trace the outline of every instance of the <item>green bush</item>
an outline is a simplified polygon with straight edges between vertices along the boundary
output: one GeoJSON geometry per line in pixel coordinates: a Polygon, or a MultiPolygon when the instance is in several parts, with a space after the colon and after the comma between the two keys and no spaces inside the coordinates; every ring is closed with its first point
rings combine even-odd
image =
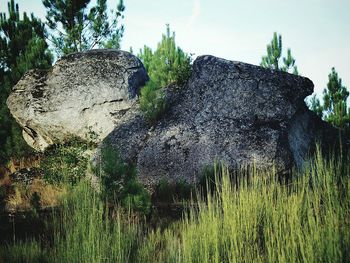
{"type": "Polygon", "coordinates": [[[137,211],[144,215],[148,214],[150,211],[151,202],[149,193],[144,188],[137,180],[135,165],[124,163],[118,152],[111,145],[107,144],[101,149],[101,158],[98,169],[96,169],[97,175],[101,180],[102,196],[112,202],[120,203],[125,208],[137,211]]]}
{"type": "Polygon", "coordinates": [[[141,92],[140,101],[140,107],[147,119],[151,122],[153,122],[160,118],[161,116],[165,111],[165,106],[164,93],[162,89],[156,83],[151,80],[146,84],[146,86],[142,88],[141,92]]]}
{"type": "Polygon", "coordinates": [[[140,212],[143,215],[147,215],[150,213],[151,205],[151,200],[150,195],[144,187],[138,182],[136,178],[129,178],[129,179],[125,181],[125,183],[123,191],[121,195],[121,202],[123,206],[123,207],[136,211],[140,212]]]}
{"type": "Polygon", "coordinates": [[[171,36],[169,25],[167,26],[166,34],[162,34],[162,40],[158,44],[157,48],[154,53],[152,49],[146,46],[140,51],[139,56],[143,63],[148,73],[150,80],[142,90],[141,88],[141,95],[140,100],[141,108],[144,112],[146,117],[152,122],[157,120],[166,109],[164,98],[164,94],[162,89],[172,83],[183,85],[187,82],[191,74],[191,57],[181,50],[183,49],[176,46],[175,39],[175,32],[171,36]]]}
{"type": "Polygon", "coordinates": [[[103,197],[109,200],[114,202],[120,195],[123,189],[123,180],[129,173],[134,171],[128,171],[128,167],[124,163],[119,154],[113,147],[106,143],[101,149],[101,157],[96,170],[95,168],[96,175],[100,178],[101,186],[103,197]]]}
{"type": "Polygon", "coordinates": [[[41,167],[44,173],[44,178],[47,182],[55,184],[67,183],[74,185],[79,182],[82,177],[84,177],[88,166],[89,156],[85,153],[90,148],[89,144],[85,142],[78,139],[74,139],[62,145],[55,145],[51,146],[45,151],[43,159],[41,161],[41,167]]]}

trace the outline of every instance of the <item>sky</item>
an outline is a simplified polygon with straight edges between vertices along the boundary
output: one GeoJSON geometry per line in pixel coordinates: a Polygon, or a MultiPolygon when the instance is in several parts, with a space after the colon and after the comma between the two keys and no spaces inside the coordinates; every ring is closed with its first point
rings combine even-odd
{"type": "MultiPolygon", "coordinates": [[[[323,90],[326,86],[331,68],[335,67],[344,84],[350,89],[350,40],[350,0],[221,0],[124,0],[126,8],[124,21],[125,31],[121,46],[123,50],[128,50],[131,46],[136,54],[145,45],[155,48],[166,28],[166,24],[170,24],[171,30],[176,32],[176,42],[186,53],[192,53],[196,56],[207,54],[213,55],[227,59],[259,65],[262,57],[266,52],[266,46],[271,40],[274,32],[282,34],[283,49],[291,48],[294,57],[300,74],[309,78],[314,82],[316,92],[320,97],[323,90]]],[[[32,12],[44,21],[46,12],[40,0],[17,0],[21,11],[32,12]]],[[[7,0],[0,0],[0,12],[6,11],[7,0]]],[[[108,0],[109,8],[115,9],[118,0],[108,0]]]]}

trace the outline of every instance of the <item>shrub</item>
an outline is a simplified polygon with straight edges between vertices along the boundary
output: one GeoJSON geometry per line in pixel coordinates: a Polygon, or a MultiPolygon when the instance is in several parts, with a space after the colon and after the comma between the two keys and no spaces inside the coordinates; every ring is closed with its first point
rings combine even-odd
{"type": "Polygon", "coordinates": [[[101,154],[100,163],[98,164],[99,168],[95,171],[101,182],[101,190],[104,198],[109,199],[107,200],[115,201],[116,197],[121,195],[123,184],[123,179],[126,175],[128,173],[127,168],[128,168],[124,163],[119,154],[116,150],[114,150],[112,146],[105,144],[101,149],[101,154]]]}
{"type": "Polygon", "coordinates": [[[89,148],[89,144],[85,142],[78,139],[74,139],[62,145],[54,145],[50,147],[45,151],[44,156],[41,162],[41,168],[43,169],[45,182],[46,181],[54,184],[67,183],[74,185],[85,175],[88,164],[89,158],[86,152],[89,148]]]}
{"type": "Polygon", "coordinates": [[[101,149],[101,159],[99,167],[96,171],[101,181],[102,195],[105,198],[110,201],[120,203],[125,208],[137,211],[145,215],[150,212],[150,195],[137,180],[135,165],[124,163],[118,152],[111,145],[107,144],[101,149]]]}
{"type": "Polygon", "coordinates": [[[153,122],[160,118],[160,117],[165,111],[165,106],[164,93],[162,89],[156,83],[151,80],[146,84],[146,86],[142,88],[141,92],[140,101],[140,107],[142,111],[143,111],[146,118],[151,122],[153,122]]]}
{"type": "Polygon", "coordinates": [[[149,75],[151,80],[161,87],[165,87],[171,83],[182,84],[186,82],[190,76],[191,70],[191,56],[184,52],[181,48],[176,45],[175,38],[175,32],[173,32],[171,36],[169,24],[168,26],[167,24],[166,33],[162,35],[162,40],[157,44],[157,49],[153,52],[151,48],[145,46],[143,50],[140,51],[139,56],[143,63],[149,75]]]}
{"type": "Polygon", "coordinates": [[[176,46],[175,39],[175,32],[171,36],[169,24],[167,25],[166,34],[162,34],[162,39],[159,43],[155,52],[150,48],[146,46],[140,52],[139,56],[143,63],[148,73],[150,80],[142,90],[141,88],[141,96],[140,100],[141,108],[144,112],[146,117],[152,122],[158,119],[165,110],[166,109],[165,105],[164,96],[162,89],[172,83],[175,83],[181,85],[185,84],[190,76],[191,72],[191,57],[181,50],[183,49],[176,46]]]}
{"type": "Polygon", "coordinates": [[[151,200],[150,195],[144,187],[138,182],[136,178],[131,178],[125,181],[125,185],[123,191],[121,195],[121,202],[123,206],[123,207],[140,212],[143,215],[148,215],[150,212],[151,204],[151,200]]]}

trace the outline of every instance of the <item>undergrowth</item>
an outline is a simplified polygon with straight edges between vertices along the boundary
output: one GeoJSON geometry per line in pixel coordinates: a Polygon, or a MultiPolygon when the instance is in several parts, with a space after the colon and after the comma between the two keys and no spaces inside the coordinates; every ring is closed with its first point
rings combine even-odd
{"type": "Polygon", "coordinates": [[[233,175],[224,167],[216,170],[214,191],[207,191],[206,196],[198,196],[196,201],[189,203],[189,209],[184,214],[182,219],[164,229],[150,229],[131,214],[119,209],[110,211],[98,194],[85,182],[79,183],[63,203],[63,209],[57,224],[54,241],[50,246],[34,241],[3,246],[0,253],[2,260],[11,259],[11,262],[23,262],[19,258],[41,257],[49,262],[345,262],[349,259],[350,243],[350,166],[348,157],[341,160],[324,159],[319,152],[314,160],[302,171],[294,173],[288,184],[278,181],[273,170],[261,172],[253,167],[248,171],[233,175]],[[16,257],[12,256],[16,250],[16,257]]]}
{"type": "Polygon", "coordinates": [[[110,144],[106,143],[101,149],[101,156],[100,161],[97,165],[94,170],[100,181],[101,191],[101,196],[110,203],[120,205],[126,209],[136,211],[143,215],[149,214],[151,206],[151,200],[150,195],[140,182],[138,181],[137,176],[136,168],[134,164],[124,162],[117,150],[113,148],[110,144]]]}
{"type": "Polygon", "coordinates": [[[54,184],[63,184],[67,183],[71,185],[77,184],[85,175],[88,166],[89,160],[89,156],[87,153],[88,150],[92,149],[91,145],[87,142],[79,139],[73,139],[63,144],[59,144],[53,145],[46,149],[40,165],[43,170],[44,174],[44,179],[48,182],[54,184]]]}

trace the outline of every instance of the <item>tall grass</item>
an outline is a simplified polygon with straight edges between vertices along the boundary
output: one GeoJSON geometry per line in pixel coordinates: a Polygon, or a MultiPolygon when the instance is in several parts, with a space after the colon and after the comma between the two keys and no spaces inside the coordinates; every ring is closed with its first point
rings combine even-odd
{"type": "Polygon", "coordinates": [[[29,240],[25,242],[19,242],[8,246],[4,246],[0,247],[0,263],[34,263],[32,262],[48,263],[47,258],[46,250],[42,248],[39,242],[33,240],[29,240]]]}
{"type": "Polygon", "coordinates": [[[15,244],[3,247],[0,251],[0,261],[15,263],[18,262],[49,262],[66,263],[80,262],[131,262],[132,249],[137,243],[139,229],[133,220],[125,220],[126,216],[118,213],[112,214],[104,204],[89,183],[82,181],[75,187],[72,187],[70,193],[62,200],[62,207],[55,216],[54,223],[53,245],[44,245],[38,242],[32,241],[24,243],[20,242],[15,244]]]}
{"type": "Polygon", "coordinates": [[[25,253],[43,256],[49,262],[347,262],[350,257],[350,170],[349,157],[344,161],[326,160],[320,154],[301,172],[296,172],[288,183],[278,181],[273,171],[259,171],[254,168],[241,174],[230,174],[226,168],[222,168],[215,178],[215,188],[206,195],[196,199],[182,219],[164,230],[156,229],[146,231],[139,225],[124,220],[121,214],[107,217],[108,211],[95,192],[86,184],[80,184],[64,203],[60,226],[57,230],[52,247],[34,245],[16,244],[3,249],[8,254],[16,249],[27,246],[35,251],[25,253]]]}
{"type": "Polygon", "coordinates": [[[54,245],[54,255],[53,262],[89,262],[93,263],[98,262],[130,262],[131,254],[133,247],[136,242],[138,231],[137,225],[130,221],[123,220],[121,214],[117,213],[113,215],[109,215],[109,210],[101,200],[98,195],[91,187],[88,183],[82,181],[64,201],[61,217],[61,223],[55,235],[54,245]]]}
{"type": "Polygon", "coordinates": [[[239,176],[235,178],[229,175],[228,169],[222,169],[222,176],[216,175],[216,187],[214,193],[209,195],[197,202],[198,208],[192,208],[176,226],[161,233],[157,231],[151,233],[140,251],[140,258],[147,258],[147,262],[159,261],[164,262],[345,262],[350,259],[350,200],[349,159],[345,162],[325,161],[319,153],[314,162],[305,168],[303,172],[296,174],[289,184],[279,182],[276,178],[273,171],[262,173],[253,168],[247,177],[239,176]]]}

